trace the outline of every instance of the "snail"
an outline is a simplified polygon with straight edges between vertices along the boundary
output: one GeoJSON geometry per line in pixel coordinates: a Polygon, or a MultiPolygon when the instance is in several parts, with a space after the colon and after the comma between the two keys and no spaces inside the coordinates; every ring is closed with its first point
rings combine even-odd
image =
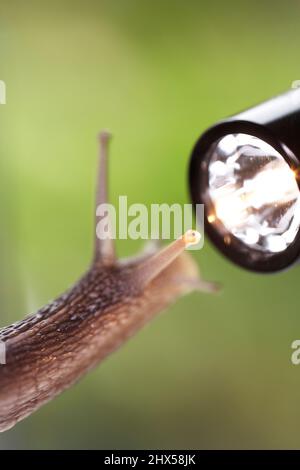
{"type": "MultiPolygon", "coordinates": [[[[16,323],[0,329],[0,339],[6,346],[6,364],[0,366],[0,432],[10,428],[76,382],[86,373],[119,347],[150,320],[179,297],[194,290],[213,292],[217,290],[217,284],[201,280],[197,266],[190,253],[184,252],[186,247],[198,242],[198,232],[190,230],[164,248],[157,247],[146,250],[139,256],[124,260],[117,260],[115,252],[114,243],[111,238],[101,239],[95,237],[94,255],[90,268],[71,289],[33,314],[16,323]]],[[[99,135],[100,159],[96,201],[97,206],[107,201],[107,169],[109,133],[103,132],[99,135]]]]}

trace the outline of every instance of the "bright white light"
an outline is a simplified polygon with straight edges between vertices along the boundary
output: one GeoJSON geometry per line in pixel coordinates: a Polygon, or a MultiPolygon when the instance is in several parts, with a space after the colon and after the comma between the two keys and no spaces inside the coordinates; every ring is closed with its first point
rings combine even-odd
{"type": "Polygon", "coordinates": [[[299,229],[300,223],[300,194],[295,175],[282,155],[271,146],[260,139],[246,134],[232,134],[221,139],[211,150],[209,169],[209,194],[214,206],[215,215],[231,233],[245,243],[253,248],[268,252],[280,252],[285,250],[289,244],[293,242],[299,229]]]}

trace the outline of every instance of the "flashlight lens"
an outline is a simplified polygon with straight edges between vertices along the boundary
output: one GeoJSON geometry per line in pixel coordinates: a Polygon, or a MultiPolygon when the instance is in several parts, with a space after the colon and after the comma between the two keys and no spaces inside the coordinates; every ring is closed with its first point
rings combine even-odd
{"type": "Polygon", "coordinates": [[[249,135],[240,133],[225,136],[210,148],[208,156],[208,191],[212,204],[212,213],[208,214],[208,220],[218,223],[223,227],[224,235],[229,233],[253,249],[269,253],[282,252],[293,242],[298,232],[300,224],[300,194],[295,174],[283,156],[269,144],[259,138],[249,135]]]}

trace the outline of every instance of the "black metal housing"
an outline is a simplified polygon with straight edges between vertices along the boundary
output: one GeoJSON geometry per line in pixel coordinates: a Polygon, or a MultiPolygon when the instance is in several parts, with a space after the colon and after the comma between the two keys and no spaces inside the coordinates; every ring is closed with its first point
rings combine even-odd
{"type": "Polygon", "coordinates": [[[191,198],[194,205],[199,204],[204,204],[205,222],[205,230],[210,239],[225,256],[235,263],[245,268],[258,272],[274,272],[288,267],[300,259],[300,230],[293,243],[289,245],[285,251],[278,253],[265,253],[252,249],[235,237],[230,236],[218,220],[212,223],[208,222],[207,217],[212,207],[212,203],[208,194],[208,163],[207,159],[208,151],[212,145],[227,134],[244,133],[257,137],[267,142],[281,154],[292,168],[296,170],[300,168],[300,88],[294,89],[220,122],[210,128],[199,138],[192,152],[189,170],[189,181],[191,198]]]}

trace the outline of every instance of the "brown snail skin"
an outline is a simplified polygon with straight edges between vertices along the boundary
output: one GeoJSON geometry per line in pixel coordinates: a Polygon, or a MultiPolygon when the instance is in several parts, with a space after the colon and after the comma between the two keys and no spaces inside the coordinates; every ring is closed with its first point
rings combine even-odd
{"type": "MultiPolygon", "coordinates": [[[[118,260],[115,255],[114,245],[111,239],[101,240],[96,237],[94,259],[89,269],[73,287],[55,300],[21,321],[0,329],[0,340],[4,342],[6,347],[6,364],[0,366],[0,432],[10,428],[76,382],[87,372],[120,346],[157,314],[181,296],[195,290],[213,292],[217,285],[201,280],[196,264],[189,253],[183,252],[187,246],[196,242],[197,233],[190,230],[179,239],[164,248],[145,252],[138,257],[125,260],[118,260]]],[[[109,134],[104,132],[100,134],[100,159],[97,197],[96,201],[97,205],[107,201],[107,151],[109,134]]]]}

